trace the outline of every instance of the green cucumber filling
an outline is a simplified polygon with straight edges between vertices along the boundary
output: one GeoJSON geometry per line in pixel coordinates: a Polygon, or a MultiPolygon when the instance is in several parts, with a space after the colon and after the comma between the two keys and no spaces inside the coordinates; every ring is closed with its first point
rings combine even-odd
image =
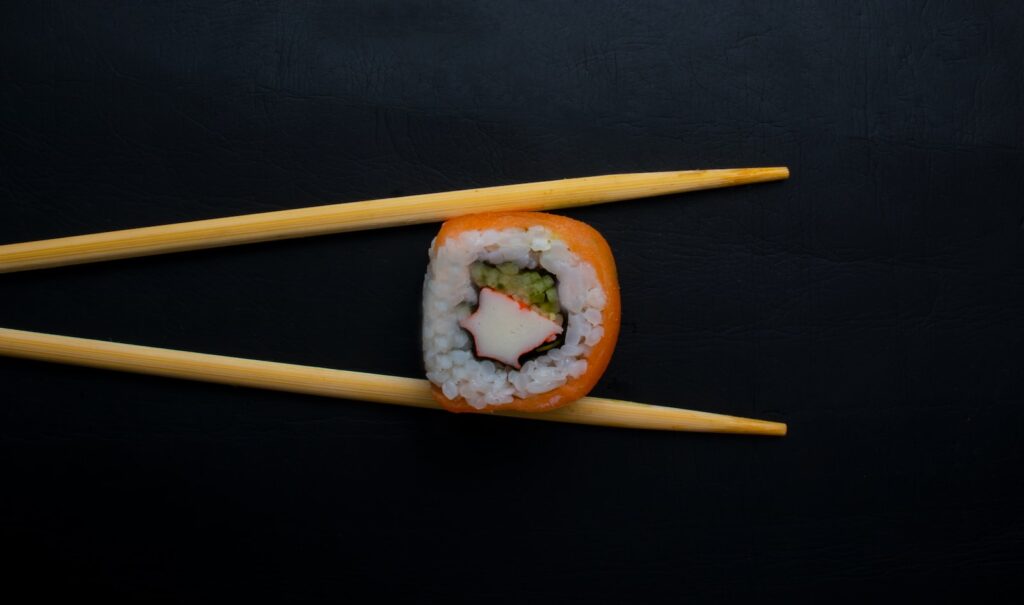
{"type": "Polygon", "coordinates": [[[501,292],[527,304],[543,315],[560,322],[560,307],[555,279],[551,274],[540,271],[521,268],[514,263],[508,262],[495,266],[478,260],[470,266],[470,273],[473,283],[479,288],[487,287],[501,292]]]}

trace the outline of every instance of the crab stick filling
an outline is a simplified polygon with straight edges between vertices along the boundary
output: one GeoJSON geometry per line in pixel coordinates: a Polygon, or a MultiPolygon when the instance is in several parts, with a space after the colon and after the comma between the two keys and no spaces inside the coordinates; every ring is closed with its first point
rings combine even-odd
{"type": "Polygon", "coordinates": [[[485,286],[480,292],[479,305],[474,313],[460,321],[460,326],[472,334],[477,356],[502,362],[517,369],[521,367],[519,361],[521,356],[549,342],[554,341],[563,330],[561,325],[538,312],[529,305],[485,286]]]}

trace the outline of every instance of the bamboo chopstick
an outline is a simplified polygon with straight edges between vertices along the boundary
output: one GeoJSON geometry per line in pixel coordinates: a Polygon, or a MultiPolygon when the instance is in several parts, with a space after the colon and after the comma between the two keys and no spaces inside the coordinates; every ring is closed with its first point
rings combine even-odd
{"type": "MultiPolygon", "coordinates": [[[[0,328],[0,354],[14,357],[200,381],[425,408],[441,409],[432,398],[427,380],[372,374],[180,351],[0,328]]],[[[535,414],[499,412],[495,415],[551,421],[627,428],[782,436],[786,435],[787,427],[781,423],[601,398],[587,397],[569,405],[550,412],[535,414]]]]}
{"type": "Polygon", "coordinates": [[[549,210],[706,189],[785,179],[790,175],[787,167],[770,167],[621,174],[539,182],[312,207],[68,237],[0,246],[0,273],[265,241],[438,221],[464,214],[497,211],[530,210],[549,210]]]}

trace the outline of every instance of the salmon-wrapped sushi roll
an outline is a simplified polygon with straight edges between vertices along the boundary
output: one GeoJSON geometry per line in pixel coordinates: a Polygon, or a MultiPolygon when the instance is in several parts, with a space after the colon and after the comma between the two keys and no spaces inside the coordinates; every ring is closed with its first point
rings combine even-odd
{"type": "Polygon", "coordinates": [[[423,347],[426,370],[435,398],[449,411],[463,412],[505,410],[544,411],[560,407],[586,395],[605,371],[617,340],[620,321],[619,287],[612,252],[603,237],[588,225],[566,217],[542,213],[516,212],[470,215],[446,221],[432,244],[424,288],[423,347]]]}

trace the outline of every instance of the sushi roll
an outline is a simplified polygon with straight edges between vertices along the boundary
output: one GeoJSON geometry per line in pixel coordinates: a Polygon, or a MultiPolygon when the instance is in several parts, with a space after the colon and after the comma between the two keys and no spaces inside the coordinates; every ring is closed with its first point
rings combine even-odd
{"type": "Polygon", "coordinates": [[[619,332],[620,305],[618,281],[612,253],[605,239],[589,225],[562,216],[530,212],[512,212],[462,216],[445,222],[429,249],[429,263],[424,284],[422,337],[426,374],[437,402],[453,412],[485,412],[503,410],[538,412],[558,408],[586,395],[593,388],[610,361],[619,332]]]}

